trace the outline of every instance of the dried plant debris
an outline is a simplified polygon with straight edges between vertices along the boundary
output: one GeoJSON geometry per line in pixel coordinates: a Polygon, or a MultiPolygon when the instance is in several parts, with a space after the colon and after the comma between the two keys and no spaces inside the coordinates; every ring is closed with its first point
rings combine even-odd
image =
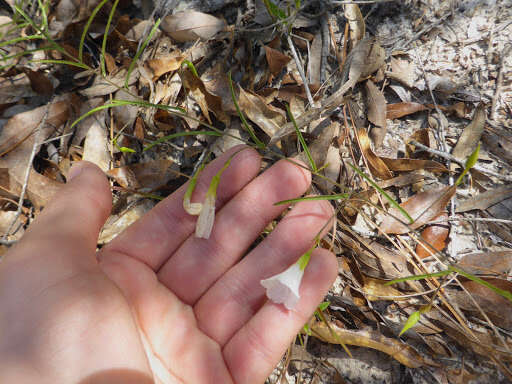
{"type": "MultiPolygon", "coordinates": [[[[173,7],[167,2],[125,0],[117,2],[55,0],[42,13],[41,2],[19,2],[32,25],[15,8],[0,17],[0,230],[6,232],[0,253],[17,240],[64,182],[72,164],[85,159],[96,163],[110,178],[115,206],[98,240],[103,245],[194,176],[202,166],[242,142],[259,150],[266,168],[285,157],[300,159],[313,171],[310,195],[318,194],[333,205],[334,220],[320,246],[334,250],[339,260],[339,276],[328,297],[331,303],[322,305],[304,330],[314,338],[301,353],[295,345],[289,361],[267,383],[289,382],[403,382],[490,383],[512,381],[510,298],[512,226],[512,157],[510,24],[512,9],[506,1],[454,1],[298,2],[262,0],[244,2],[187,0],[173,7]],[[345,358],[366,367],[358,370],[348,369],[345,358]],[[340,359],[340,344],[356,352],[340,359]],[[417,324],[401,334],[405,324],[416,316],[417,324]],[[371,351],[373,358],[364,360],[357,351],[371,351]],[[369,373],[386,371],[387,375],[371,378],[369,373]],[[304,365],[293,359],[302,354],[304,365]]],[[[206,199],[190,210],[200,218],[198,236],[208,237],[214,223],[216,183],[206,199]]],[[[280,217],[257,238],[265,239],[280,217]]]]}

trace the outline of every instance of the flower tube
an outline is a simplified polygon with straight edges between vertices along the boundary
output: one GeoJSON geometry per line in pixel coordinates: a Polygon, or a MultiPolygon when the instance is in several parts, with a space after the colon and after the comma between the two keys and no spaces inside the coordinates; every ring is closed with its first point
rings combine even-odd
{"type": "Polygon", "coordinates": [[[284,271],[267,279],[261,280],[260,283],[266,290],[266,296],[272,301],[278,304],[283,304],[289,310],[294,309],[300,298],[299,290],[305,268],[309,262],[314,246],[313,246],[294,264],[284,271]]]}

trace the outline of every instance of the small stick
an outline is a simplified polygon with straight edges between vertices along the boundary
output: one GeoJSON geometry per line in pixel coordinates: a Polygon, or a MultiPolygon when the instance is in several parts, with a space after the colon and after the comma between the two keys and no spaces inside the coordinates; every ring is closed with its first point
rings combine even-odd
{"type": "MultiPolygon", "coordinates": [[[[449,154],[438,150],[432,149],[416,141],[412,140],[411,143],[421,149],[433,154],[454,162],[458,164],[463,167],[465,166],[464,161],[460,160],[449,154]]],[[[476,164],[472,168],[480,172],[493,176],[502,180],[508,181],[512,181],[512,176],[507,175],[503,175],[487,169],[476,164]]]]}
{"type": "Polygon", "coordinates": [[[315,107],[315,104],[311,94],[307,80],[303,69],[302,64],[295,49],[295,47],[289,33],[287,33],[287,38],[288,44],[292,53],[292,55],[295,61],[300,75],[303,82],[307,98],[309,103],[311,107],[315,107]]]}

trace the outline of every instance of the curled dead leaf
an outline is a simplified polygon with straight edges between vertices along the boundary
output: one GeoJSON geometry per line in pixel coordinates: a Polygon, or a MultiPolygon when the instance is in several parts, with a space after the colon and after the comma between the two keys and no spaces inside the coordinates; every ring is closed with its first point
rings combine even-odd
{"type": "Polygon", "coordinates": [[[272,137],[286,122],[284,112],[265,103],[265,101],[259,96],[243,90],[240,86],[239,101],[238,99],[239,106],[243,113],[269,136],[272,137]]]}
{"type": "Polygon", "coordinates": [[[192,10],[187,10],[171,15],[167,16],[162,20],[161,25],[162,30],[166,32],[171,38],[178,42],[186,42],[195,41],[198,39],[207,40],[213,37],[218,33],[226,28],[226,24],[223,20],[208,14],[192,10]]]}
{"type": "Polygon", "coordinates": [[[319,321],[315,321],[310,326],[311,331],[313,336],[325,342],[335,344],[339,344],[340,340],[347,345],[353,345],[362,347],[375,349],[387,354],[406,366],[412,368],[417,368],[426,365],[434,365],[433,362],[428,361],[421,356],[417,351],[410,346],[394,338],[388,338],[376,331],[364,330],[351,330],[342,328],[331,322],[328,327],[324,322],[319,321]]]}
{"type": "Polygon", "coordinates": [[[366,131],[366,129],[362,128],[358,130],[358,137],[361,150],[363,154],[367,159],[368,165],[372,174],[384,180],[392,178],[393,176],[392,172],[388,168],[386,164],[382,161],[380,157],[375,154],[372,150],[370,144],[370,140],[366,131]]]}

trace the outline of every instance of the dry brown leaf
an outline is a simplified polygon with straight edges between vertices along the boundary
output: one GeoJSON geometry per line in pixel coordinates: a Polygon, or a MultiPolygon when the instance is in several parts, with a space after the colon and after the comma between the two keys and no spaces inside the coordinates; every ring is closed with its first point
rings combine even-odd
{"type": "Polygon", "coordinates": [[[37,93],[41,95],[52,95],[54,88],[52,83],[45,74],[40,71],[33,71],[28,68],[24,68],[23,70],[29,78],[32,89],[37,93]]]}
{"type": "Polygon", "coordinates": [[[485,106],[483,104],[479,104],[475,112],[471,123],[465,128],[452,152],[452,155],[461,160],[467,159],[475,150],[479,142],[483,132],[485,124],[486,116],[485,106]]]}
{"type": "Polygon", "coordinates": [[[407,157],[412,158],[430,157],[431,156],[428,152],[424,151],[417,151],[415,145],[411,144],[413,140],[430,148],[431,138],[431,132],[427,129],[421,129],[414,132],[410,137],[406,139],[406,153],[407,157]]]}
{"type": "Polygon", "coordinates": [[[155,81],[161,76],[166,73],[178,70],[186,57],[176,54],[171,54],[159,58],[147,60],[146,64],[147,68],[153,76],[153,81],[155,81]]]}
{"type": "MultiPolygon", "coordinates": [[[[323,169],[324,176],[333,181],[337,183],[341,168],[341,159],[339,150],[336,146],[330,145],[328,149],[325,161],[326,165],[323,169]]],[[[326,180],[322,179],[318,185],[323,189],[325,193],[332,193],[336,185],[326,180]]]]}
{"type": "Polygon", "coordinates": [[[349,249],[355,253],[357,261],[360,263],[361,271],[366,275],[374,278],[391,280],[397,278],[409,276],[410,274],[407,264],[407,260],[404,255],[395,249],[385,247],[374,240],[368,240],[361,238],[357,242],[343,232],[341,230],[339,233],[343,244],[349,249]]]}
{"type": "MultiPolygon", "coordinates": [[[[125,82],[127,74],[127,69],[122,69],[117,73],[113,76],[108,75],[106,79],[101,76],[96,76],[93,85],[85,89],[80,91],[81,94],[89,98],[100,96],[104,96],[115,92],[125,86],[125,82]]],[[[137,80],[140,76],[138,69],[134,69],[130,75],[128,85],[133,85],[137,80]]]]}
{"type": "Polygon", "coordinates": [[[387,281],[368,277],[364,277],[364,284],[362,288],[364,293],[368,296],[365,297],[370,301],[385,300],[392,300],[397,301],[404,300],[406,299],[399,297],[402,296],[402,292],[401,292],[392,286],[386,285],[387,281]]]}
{"type": "Polygon", "coordinates": [[[210,110],[217,118],[228,126],[229,126],[230,119],[226,114],[222,108],[222,99],[219,97],[214,95],[207,91],[205,86],[202,80],[192,73],[192,71],[187,67],[180,70],[180,75],[184,86],[192,95],[199,106],[203,114],[211,125],[211,120],[209,114],[210,110]]]}
{"type": "Polygon", "coordinates": [[[16,76],[11,77],[7,79],[0,77],[0,104],[6,104],[15,103],[24,98],[35,96],[36,94],[32,88],[29,78],[26,74],[23,73],[16,76]]]}
{"type": "MultiPolygon", "coordinates": [[[[446,246],[446,239],[448,238],[450,227],[448,222],[443,223],[439,223],[428,225],[422,232],[420,241],[416,247],[416,254],[422,259],[431,256],[431,253],[435,254],[443,250],[446,246]]],[[[448,217],[447,213],[443,212],[432,220],[435,221],[446,220],[448,217]]]]}
{"type": "Polygon", "coordinates": [[[161,28],[172,38],[178,42],[192,42],[198,39],[207,40],[213,37],[218,33],[222,31],[226,28],[226,24],[223,20],[208,14],[192,10],[187,10],[175,14],[166,16],[161,23],[161,28]]]}
{"type": "Polygon", "coordinates": [[[399,172],[407,172],[417,170],[426,170],[432,172],[448,172],[448,169],[442,164],[435,161],[429,160],[415,159],[405,158],[395,159],[380,157],[381,160],[385,163],[389,170],[399,172]]]}
{"type": "Polygon", "coordinates": [[[370,80],[366,81],[368,115],[368,119],[377,126],[372,129],[370,135],[375,146],[379,148],[382,144],[386,133],[386,100],[380,89],[370,80]]]}
{"type": "Polygon", "coordinates": [[[311,331],[313,336],[325,342],[335,344],[339,344],[340,340],[347,345],[353,345],[362,347],[375,349],[387,354],[406,366],[412,368],[417,368],[426,365],[432,365],[432,363],[421,357],[421,355],[409,345],[403,343],[395,338],[387,338],[377,331],[369,330],[351,330],[338,327],[335,323],[329,323],[330,329],[324,322],[318,321],[314,321],[310,326],[311,331]]]}
{"type": "Polygon", "coordinates": [[[174,179],[178,176],[179,166],[171,160],[167,159],[160,159],[147,162],[134,164],[112,169],[106,173],[115,179],[122,187],[135,190],[143,189],[147,191],[153,191],[167,184],[170,180],[174,179]]]}
{"type": "Polygon", "coordinates": [[[17,215],[16,211],[6,211],[0,210],[0,235],[5,235],[10,228],[12,235],[8,238],[11,240],[20,240],[24,233],[23,225],[26,224],[27,218],[23,215],[17,215]],[[11,225],[15,219],[16,220],[12,228],[11,229],[11,225]],[[13,229],[17,231],[14,233],[13,229]]]}
{"type": "Polygon", "coordinates": [[[414,85],[416,80],[415,67],[414,63],[391,56],[391,72],[387,72],[386,75],[390,78],[395,80],[405,85],[411,89],[414,85]]]}
{"type": "Polygon", "coordinates": [[[461,260],[456,264],[461,268],[468,273],[484,275],[508,275],[512,270],[512,251],[498,251],[494,252],[484,252],[474,253],[463,256],[461,260]]]}
{"type": "Polygon", "coordinates": [[[445,209],[447,204],[455,192],[456,187],[454,186],[421,192],[416,194],[400,205],[412,218],[414,222],[410,224],[407,218],[397,208],[393,207],[389,210],[389,214],[385,216],[380,228],[384,233],[393,234],[403,234],[418,228],[432,220],[441,212],[445,209]],[[409,226],[402,224],[404,223],[409,224],[409,226]]]}
{"type": "MultiPolygon", "coordinates": [[[[48,137],[69,118],[69,101],[59,101],[48,106],[43,106],[14,116],[5,125],[0,135],[0,168],[9,168],[9,191],[16,195],[20,193],[25,180],[25,175],[35,138],[33,134],[48,110],[46,123],[40,127],[38,135],[43,139],[48,137]]],[[[62,184],[42,175],[31,168],[27,189],[27,196],[37,209],[45,206],[62,184]]]]}
{"type": "Polygon", "coordinates": [[[494,189],[492,189],[485,192],[479,194],[474,197],[467,200],[459,204],[456,209],[456,212],[460,213],[469,211],[474,210],[484,210],[504,200],[508,199],[512,197],[512,186],[505,185],[494,189]]]}
{"type": "Polygon", "coordinates": [[[415,113],[421,111],[429,109],[422,104],[414,102],[399,102],[401,103],[389,104],[387,106],[386,117],[389,119],[395,119],[415,113]]]}
{"type": "Polygon", "coordinates": [[[220,97],[222,106],[222,110],[229,114],[239,116],[232,98],[227,71],[224,63],[220,62],[204,73],[201,78],[205,87],[208,92],[215,96],[220,97]]]}
{"type": "MultiPolygon", "coordinates": [[[[504,328],[508,330],[512,330],[512,304],[509,300],[476,282],[472,281],[465,281],[461,283],[477,302],[482,309],[496,326],[504,328]]],[[[461,309],[468,311],[485,320],[477,309],[472,301],[465,292],[459,291],[455,293],[456,301],[461,309]]],[[[512,282],[507,280],[494,278],[485,278],[484,280],[500,289],[510,292],[512,292],[512,282]]]]}
{"type": "Polygon", "coordinates": [[[362,129],[358,129],[358,137],[361,148],[362,154],[366,157],[370,170],[373,175],[378,177],[384,180],[389,179],[393,177],[392,173],[381,159],[381,158],[374,153],[371,149],[370,144],[370,140],[366,131],[363,127],[362,129]]]}
{"type": "Polygon", "coordinates": [[[286,120],[284,112],[268,105],[264,101],[260,96],[244,91],[240,86],[239,101],[238,99],[239,106],[243,113],[269,136],[272,137],[279,129],[279,128],[285,124],[286,120]]]}
{"type": "Polygon", "coordinates": [[[266,58],[270,72],[274,77],[280,74],[283,68],[285,68],[288,63],[291,59],[291,58],[276,49],[272,48],[268,46],[264,46],[265,50],[266,58]]]}

